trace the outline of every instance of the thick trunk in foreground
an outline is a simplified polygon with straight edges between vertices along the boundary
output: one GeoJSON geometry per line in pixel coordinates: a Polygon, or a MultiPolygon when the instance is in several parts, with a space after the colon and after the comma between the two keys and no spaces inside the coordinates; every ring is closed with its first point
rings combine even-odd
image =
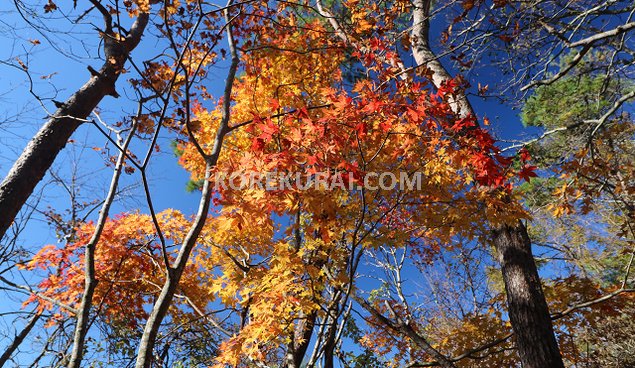
{"type": "MultiPolygon", "coordinates": [[[[509,313],[512,326],[516,336],[516,344],[524,368],[555,368],[564,367],[554,333],[550,315],[531,250],[531,243],[524,225],[520,222],[514,226],[505,226],[494,231],[494,244],[498,253],[506,289],[509,313]]],[[[430,47],[429,41],[431,0],[413,0],[412,52],[417,65],[427,67],[432,74],[432,82],[438,88],[453,78],[441,63],[430,47]]],[[[461,92],[449,100],[450,106],[459,117],[476,116],[475,112],[466,95],[461,92]]]]}
{"type": "Polygon", "coordinates": [[[89,82],[66,102],[67,108],[58,109],[55,113],[55,117],[50,119],[31,140],[23,152],[17,160],[0,186],[0,238],[5,234],[20,210],[33,191],[35,187],[41,180],[54,161],[58,153],[62,150],[73,133],[88,115],[105,94],[101,93],[98,78],[92,77],[89,82]]]}
{"type": "Polygon", "coordinates": [[[519,221],[516,226],[504,226],[495,230],[493,236],[493,240],[501,266],[507,297],[508,311],[512,327],[516,336],[516,345],[524,368],[555,368],[564,367],[555,336],[547,304],[544,296],[535,262],[531,249],[531,243],[525,226],[519,221]]]}
{"type": "MultiPolygon", "coordinates": [[[[130,53],[137,45],[148,21],[148,14],[142,13],[137,19],[124,42],[116,42],[108,37],[115,37],[106,32],[105,41],[106,61],[99,71],[90,68],[91,78],[63,104],[37,133],[28,144],[7,175],[0,186],[0,240],[4,235],[22,207],[51,166],[59,152],[64,148],[68,140],[75,131],[85,120],[106,95],[118,96],[115,90],[115,83],[122,71],[124,64],[130,53]]],[[[112,24],[106,28],[112,33],[112,24]]],[[[112,22],[112,18],[106,22],[112,22]]]]}

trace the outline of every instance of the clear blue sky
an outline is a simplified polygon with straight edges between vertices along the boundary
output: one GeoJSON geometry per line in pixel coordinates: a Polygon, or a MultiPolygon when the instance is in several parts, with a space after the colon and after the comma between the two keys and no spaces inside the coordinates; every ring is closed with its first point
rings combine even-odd
{"type": "MultiPolygon", "coordinates": [[[[4,62],[0,67],[3,82],[0,88],[0,176],[4,176],[29,139],[45,121],[46,109],[51,112],[55,110],[52,99],[63,101],[89,78],[87,65],[98,68],[102,61],[95,56],[98,45],[95,32],[88,23],[71,28],[70,33],[63,33],[49,40],[25,23],[14,10],[13,2],[5,1],[0,4],[0,60],[4,62]],[[30,87],[25,72],[18,67],[20,62],[26,64],[33,81],[32,91],[42,99],[43,107],[29,91],[30,87]],[[41,43],[34,45],[35,39],[41,43]]],[[[78,130],[73,139],[57,160],[54,169],[63,178],[68,179],[76,167],[80,177],[78,183],[86,200],[101,198],[107,189],[111,171],[105,165],[104,154],[92,148],[105,149],[106,140],[95,127],[87,124],[78,130]]],[[[158,142],[162,150],[152,161],[149,174],[152,185],[152,194],[157,212],[167,208],[176,208],[187,214],[194,213],[198,204],[199,193],[185,193],[185,185],[189,175],[179,167],[170,149],[171,136],[165,133],[158,142]]],[[[518,118],[517,113],[493,100],[489,101],[473,98],[473,102],[480,114],[488,116],[492,122],[492,128],[502,139],[514,139],[526,134],[518,118]]],[[[44,245],[58,242],[41,214],[36,213],[18,242],[28,250],[35,252],[44,245]]],[[[132,115],[135,109],[134,96],[128,98],[124,92],[118,100],[108,96],[100,106],[101,116],[107,123],[114,123],[121,115],[132,115]]],[[[50,176],[35,191],[44,191],[43,202],[37,207],[44,211],[48,205],[61,211],[69,206],[68,196],[60,185],[50,182],[50,176]]],[[[145,212],[145,203],[138,188],[112,208],[111,214],[138,208],[145,212]]],[[[145,37],[133,56],[137,61],[155,51],[158,41],[152,37],[145,37]]],[[[136,173],[122,177],[121,187],[138,185],[141,177],[136,173]]],[[[45,23],[46,27],[68,30],[68,22],[62,18],[45,23]]],[[[22,300],[17,299],[0,304],[0,312],[15,310],[22,300]]],[[[11,331],[12,315],[0,321],[0,329],[11,331]]],[[[222,83],[217,83],[209,86],[211,94],[220,94],[222,83]]],[[[136,143],[133,148],[139,156],[143,155],[145,145],[136,143]]],[[[483,84],[500,82],[493,77],[480,79],[483,84]]],[[[221,67],[215,73],[221,81],[226,71],[221,67]]],[[[125,86],[125,74],[119,81],[119,86],[125,86]]],[[[98,24],[100,20],[88,17],[86,21],[91,20],[98,24]]],[[[18,274],[11,272],[14,279],[20,280],[18,274]]],[[[97,215],[96,211],[90,216],[94,219],[97,215]]],[[[111,154],[116,153],[111,146],[111,154]]]]}

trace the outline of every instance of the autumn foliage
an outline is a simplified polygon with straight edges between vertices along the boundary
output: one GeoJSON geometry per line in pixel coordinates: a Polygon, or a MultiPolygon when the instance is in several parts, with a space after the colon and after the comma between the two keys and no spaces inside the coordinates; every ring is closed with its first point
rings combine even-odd
{"type": "MultiPolygon", "coordinates": [[[[426,67],[409,67],[408,51],[413,42],[404,30],[404,12],[411,3],[400,1],[367,4],[352,0],[337,5],[347,22],[338,29],[309,4],[257,1],[230,7],[226,20],[215,10],[205,14],[194,1],[173,1],[158,14],[163,17],[157,29],[181,53],[177,61],[166,57],[149,60],[131,85],[150,94],[163,93],[166,108],[144,112],[135,118],[138,139],[150,142],[161,129],[173,139],[179,162],[200,190],[229,105],[231,114],[218,159],[211,169],[212,206],[174,295],[167,318],[176,325],[198,319],[214,322],[215,353],[209,363],[216,367],[250,367],[261,363],[282,366],[288,352],[295,352],[318,335],[336,334],[338,324],[346,325],[347,337],[378,357],[389,356],[395,367],[410,362],[428,363],[436,359],[410,336],[371,312],[406,322],[413,332],[428,337],[430,346],[457,360],[457,366],[469,367],[476,358],[482,367],[513,366],[518,359],[500,285],[486,284],[480,307],[453,315],[437,305],[426,313],[408,311],[400,280],[381,281],[378,287],[367,280],[368,263],[391,251],[400,252],[419,271],[441,261],[445,254],[483,253],[493,228],[532,218],[523,205],[519,185],[537,178],[539,169],[529,149],[519,150],[517,155],[504,155],[483,116],[459,115],[453,105],[469,86],[461,76],[434,87],[426,67]],[[325,173],[327,182],[342,178],[357,188],[235,188],[222,185],[219,178],[264,176],[268,173],[292,173],[308,179],[325,173]],[[228,21],[239,53],[239,68],[228,101],[205,85],[213,67],[225,67],[232,55],[218,44],[225,42],[228,21]],[[422,174],[418,189],[369,189],[363,186],[369,173],[387,173],[399,178],[422,174]],[[371,315],[342,317],[354,298],[363,298],[371,315]],[[357,334],[350,325],[364,320],[365,327],[357,334]],[[497,339],[499,343],[465,355],[497,339]]],[[[96,286],[91,313],[102,323],[141,329],[167,278],[180,246],[195,223],[195,217],[170,209],[157,213],[125,212],[108,218],[95,248],[96,286]]],[[[39,311],[52,312],[46,326],[54,326],[74,315],[84,293],[84,254],[96,227],[89,221],[75,225],[65,244],[46,246],[21,267],[44,277],[24,306],[36,305],[39,311]]],[[[616,171],[632,173],[632,160],[626,152],[633,146],[621,142],[600,148],[592,159],[582,146],[559,171],[559,183],[548,206],[554,216],[567,216],[579,209],[587,215],[600,197],[598,187],[610,177],[615,197],[634,190],[631,185],[620,186],[616,171]]],[[[575,277],[547,284],[546,291],[554,311],[617,289],[575,277]]],[[[580,353],[566,339],[567,333],[604,313],[617,315],[620,305],[617,301],[589,314],[570,314],[557,325],[564,358],[573,361],[580,353]]],[[[123,1],[130,17],[152,10],[155,1],[123,1]]],[[[598,135],[601,140],[633,134],[632,124],[624,123],[598,135]]],[[[466,0],[461,5],[464,16],[483,2],[466,0]]],[[[494,9],[503,8],[510,2],[496,0],[494,9]]],[[[129,164],[129,175],[144,166],[129,164]]]]}
{"type": "MultiPolygon", "coordinates": [[[[108,220],[96,249],[96,274],[99,281],[96,291],[96,305],[102,305],[101,317],[108,323],[122,323],[134,328],[148,316],[143,307],[156,295],[165,276],[160,255],[160,246],[154,234],[154,229],[150,216],[132,213],[119,215],[115,218],[108,220]]],[[[82,295],[84,283],[84,273],[83,248],[93,234],[94,226],[92,221],[79,226],[76,230],[73,241],[62,247],[51,245],[42,248],[24,268],[31,270],[40,269],[49,270],[49,276],[38,285],[42,292],[32,295],[24,305],[37,302],[40,309],[52,310],[56,308],[59,312],[51,316],[50,325],[69,316],[68,308],[77,309],[82,295]],[[57,302],[52,304],[51,299],[57,302]]],[[[178,211],[168,210],[156,215],[166,240],[176,242],[181,240],[188,223],[187,219],[178,211]]],[[[182,288],[193,303],[201,303],[202,290],[195,267],[191,266],[183,280],[182,288]]],[[[173,311],[177,314],[179,309],[176,304],[173,311]]]]}

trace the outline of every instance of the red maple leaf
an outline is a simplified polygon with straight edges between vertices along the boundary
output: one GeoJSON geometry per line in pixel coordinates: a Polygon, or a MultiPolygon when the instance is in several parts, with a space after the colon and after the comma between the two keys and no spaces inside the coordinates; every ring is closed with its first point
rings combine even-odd
{"type": "Polygon", "coordinates": [[[522,169],[518,172],[518,176],[528,182],[529,182],[531,177],[535,177],[539,176],[534,172],[537,168],[536,166],[525,164],[522,169]]]}

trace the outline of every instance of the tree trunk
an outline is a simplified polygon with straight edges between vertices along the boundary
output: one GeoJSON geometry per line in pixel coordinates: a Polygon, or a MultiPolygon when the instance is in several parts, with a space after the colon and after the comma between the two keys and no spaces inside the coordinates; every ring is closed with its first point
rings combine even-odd
{"type": "Polygon", "coordinates": [[[17,349],[21,344],[33,328],[41,316],[41,312],[36,312],[19,334],[15,336],[14,340],[10,344],[0,358],[0,368],[2,368],[9,360],[11,356],[17,349]]]}
{"type": "Polygon", "coordinates": [[[153,353],[160,326],[168,311],[183,272],[208,216],[212,192],[210,181],[211,170],[216,165],[220,155],[225,135],[229,132],[231,94],[239,61],[233,37],[228,8],[234,0],[229,0],[224,14],[227,25],[226,29],[229,47],[232,58],[225,85],[222,109],[222,117],[216,135],[211,153],[205,157],[206,165],[204,183],[201,192],[201,197],[197,214],[182,244],[173,266],[167,265],[166,280],[147,320],[138,349],[135,368],[152,368],[153,353]]]}
{"type": "Polygon", "coordinates": [[[564,367],[555,336],[547,304],[544,296],[535,262],[531,250],[531,243],[525,226],[519,221],[516,226],[502,226],[494,231],[493,240],[501,267],[507,295],[508,312],[512,326],[516,336],[516,345],[524,368],[552,368],[564,367]]]}
{"type": "Polygon", "coordinates": [[[112,19],[105,16],[107,25],[104,38],[106,62],[99,71],[89,68],[92,77],[61,106],[32,139],[12,167],[0,186],[0,240],[4,235],[22,207],[51,166],[59,152],[63,149],[71,136],[106,95],[118,96],[115,90],[115,84],[131,51],[137,46],[148,21],[148,14],[142,12],[133,25],[125,41],[121,42],[111,41],[115,37],[109,34],[108,29],[112,34],[112,19]]]}
{"type": "MultiPolygon", "coordinates": [[[[196,243],[206,221],[211,201],[211,195],[210,172],[217,159],[218,154],[214,154],[213,163],[208,162],[205,169],[206,175],[204,181],[199,208],[195,219],[182,244],[173,266],[166,264],[166,279],[160,293],[155,302],[144,329],[139,346],[135,366],[137,368],[149,368],[153,366],[153,358],[154,348],[161,324],[168,311],[190,255],[196,243]]],[[[215,145],[219,153],[222,143],[223,131],[226,124],[222,124],[218,134],[220,142],[215,145]]]]}
{"type": "MultiPolygon", "coordinates": [[[[516,334],[516,342],[524,368],[553,368],[564,367],[555,336],[548,307],[542,290],[538,273],[531,251],[531,243],[525,226],[519,221],[516,226],[505,226],[494,230],[494,244],[498,253],[507,295],[508,309],[512,326],[516,334]]],[[[438,88],[452,77],[440,62],[430,47],[429,40],[431,0],[413,0],[412,52],[417,65],[425,65],[432,73],[432,83],[438,88]]],[[[477,116],[465,94],[458,94],[449,101],[452,109],[460,117],[477,116]]]]}
{"type": "MultiPolygon", "coordinates": [[[[83,357],[84,347],[86,335],[89,327],[89,317],[93,302],[93,298],[98,282],[95,272],[95,256],[96,248],[109,215],[110,208],[116,195],[119,182],[125,163],[126,153],[136,131],[137,123],[135,123],[124,142],[118,157],[111,181],[108,193],[101,208],[95,228],[90,240],[85,246],[84,265],[84,293],[82,297],[73,338],[73,347],[70,360],[67,368],[80,368],[83,357]]],[[[139,113],[141,110],[142,105],[140,102],[139,113]]]]}
{"type": "Polygon", "coordinates": [[[293,334],[292,340],[289,344],[286,359],[286,368],[300,368],[308,349],[315,326],[315,322],[317,318],[317,312],[312,312],[298,323],[293,334]]]}

